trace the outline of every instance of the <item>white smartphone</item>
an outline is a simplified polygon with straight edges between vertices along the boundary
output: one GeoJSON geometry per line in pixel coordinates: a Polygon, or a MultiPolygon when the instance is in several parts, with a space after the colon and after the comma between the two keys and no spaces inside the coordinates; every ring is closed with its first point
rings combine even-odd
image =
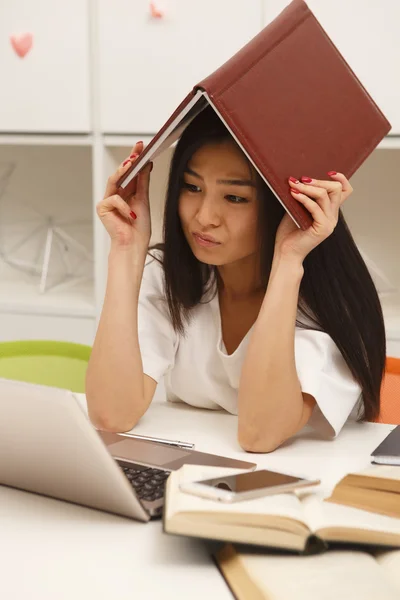
{"type": "Polygon", "coordinates": [[[235,475],[209,479],[193,482],[188,482],[180,484],[180,489],[185,492],[205,498],[225,502],[234,502],[266,496],[294,491],[297,489],[320,484],[320,480],[314,480],[302,478],[267,470],[258,470],[260,471],[246,472],[235,475]]]}

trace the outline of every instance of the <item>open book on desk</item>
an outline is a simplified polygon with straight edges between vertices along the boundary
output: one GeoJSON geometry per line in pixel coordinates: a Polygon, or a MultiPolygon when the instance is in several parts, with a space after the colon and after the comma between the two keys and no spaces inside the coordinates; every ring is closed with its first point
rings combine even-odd
{"type": "Polygon", "coordinates": [[[125,174],[118,181],[118,193],[124,198],[132,191],[136,174],[151,160],[177,140],[190,122],[206,107],[212,107],[270,189],[300,228],[307,229],[312,223],[312,218],[306,209],[291,196],[288,183],[289,176],[300,177],[304,175],[327,180],[327,172],[334,169],[350,178],[389,131],[391,126],[304,1],[293,0],[276,18],[218,69],[194,86],[178,107],[125,174]]]}
{"type": "Polygon", "coordinates": [[[194,481],[231,474],[232,470],[194,465],[184,465],[180,470],[171,473],[166,484],[164,516],[164,532],[172,534],[283,549],[304,553],[326,549],[331,543],[362,544],[369,546],[400,546],[400,519],[384,516],[345,506],[324,502],[319,494],[305,491],[298,495],[293,493],[281,494],[229,504],[202,498],[181,491],[179,486],[182,481],[194,481]]]}
{"type": "Polygon", "coordinates": [[[360,600],[398,600],[400,596],[400,550],[371,554],[362,551],[348,550],[331,550],[325,553],[311,556],[291,556],[236,547],[229,544],[216,553],[215,558],[221,572],[237,600],[345,600],[349,599],[360,600]]]}
{"type": "Polygon", "coordinates": [[[347,475],[338,482],[327,501],[354,507],[365,511],[369,511],[400,519],[400,466],[376,465],[357,473],[351,473],[347,475]]]}

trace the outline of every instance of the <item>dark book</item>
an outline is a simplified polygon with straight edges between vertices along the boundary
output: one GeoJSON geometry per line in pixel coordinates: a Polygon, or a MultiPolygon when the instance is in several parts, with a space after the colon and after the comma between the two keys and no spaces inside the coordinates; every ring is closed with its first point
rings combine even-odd
{"type": "Polygon", "coordinates": [[[400,427],[398,426],[390,432],[390,433],[376,449],[372,452],[371,456],[374,463],[388,465],[400,465],[400,427]]]}

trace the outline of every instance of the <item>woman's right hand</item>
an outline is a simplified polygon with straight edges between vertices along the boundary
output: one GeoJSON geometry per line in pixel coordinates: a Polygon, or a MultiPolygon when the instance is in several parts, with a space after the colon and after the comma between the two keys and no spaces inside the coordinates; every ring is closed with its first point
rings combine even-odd
{"type": "Polygon", "coordinates": [[[103,200],[98,203],[96,209],[97,213],[110,236],[112,245],[120,247],[132,247],[137,245],[146,252],[150,242],[151,232],[151,223],[149,203],[149,184],[152,165],[151,161],[126,187],[127,192],[125,201],[118,193],[117,182],[124,173],[128,170],[132,163],[143,150],[143,142],[137,142],[133,149],[126,165],[121,164],[115,173],[108,178],[103,200]]]}

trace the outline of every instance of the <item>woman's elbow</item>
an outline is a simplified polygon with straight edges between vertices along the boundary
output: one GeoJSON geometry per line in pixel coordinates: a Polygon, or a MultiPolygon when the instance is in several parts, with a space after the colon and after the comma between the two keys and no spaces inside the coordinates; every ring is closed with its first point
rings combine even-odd
{"type": "Polygon", "coordinates": [[[139,419],[129,418],[120,418],[107,414],[94,414],[89,411],[89,418],[94,427],[99,430],[102,431],[114,433],[124,433],[131,430],[137,423],[139,419]]]}
{"type": "Polygon", "coordinates": [[[240,430],[238,432],[238,442],[241,447],[245,452],[254,453],[269,453],[274,451],[282,444],[284,440],[279,440],[275,439],[272,435],[263,435],[262,437],[257,435],[250,435],[247,433],[240,430]]]}

